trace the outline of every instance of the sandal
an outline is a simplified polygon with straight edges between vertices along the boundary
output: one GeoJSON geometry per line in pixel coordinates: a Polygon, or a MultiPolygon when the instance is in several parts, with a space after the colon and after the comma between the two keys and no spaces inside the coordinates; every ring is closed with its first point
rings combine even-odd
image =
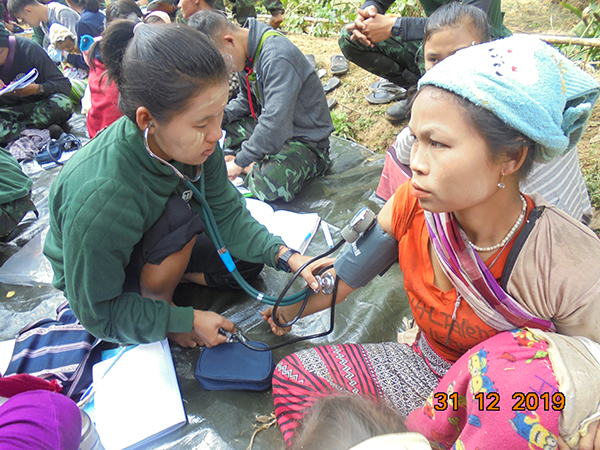
{"type": "Polygon", "coordinates": [[[50,169],[64,164],[69,159],[71,155],[64,157],[63,153],[72,153],[82,147],[81,141],[78,138],[71,134],[63,133],[59,139],[52,139],[45,144],[35,158],[37,163],[45,169],[50,169]]]}
{"type": "Polygon", "coordinates": [[[343,55],[338,54],[331,57],[330,62],[331,73],[334,75],[342,75],[348,72],[349,67],[348,63],[346,59],[343,55]]]}
{"type": "Polygon", "coordinates": [[[387,79],[385,78],[381,78],[381,79],[373,83],[369,86],[369,91],[373,92],[379,89],[405,89],[400,86],[393,83],[387,79]]]}
{"type": "Polygon", "coordinates": [[[338,77],[331,77],[323,86],[323,88],[326,94],[330,92],[337,88],[341,83],[338,77]]]}
{"type": "Polygon", "coordinates": [[[383,104],[391,102],[405,97],[406,93],[405,88],[391,89],[380,88],[375,91],[367,96],[366,95],[366,99],[369,103],[374,104],[383,104]]]}
{"type": "Polygon", "coordinates": [[[305,57],[312,69],[316,71],[317,69],[317,64],[314,55],[310,54],[304,54],[305,57]]]}

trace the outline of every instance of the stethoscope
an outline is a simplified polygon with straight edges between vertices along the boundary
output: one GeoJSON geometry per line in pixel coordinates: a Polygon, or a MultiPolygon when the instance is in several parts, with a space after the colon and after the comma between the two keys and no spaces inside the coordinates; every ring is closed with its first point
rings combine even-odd
{"type": "MultiPolygon", "coordinates": [[[[216,248],[219,255],[225,266],[243,290],[255,299],[267,304],[273,306],[272,319],[277,326],[283,328],[292,326],[299,320],[306,307],[309,297],[313,292],[308,286],[294,294],[286,296],[293,283],[307,266],[318,260],[328,256],[340,248],[345,242],[352,243],[362,234],[374,225],[375,215],[369,208],[363,207],[341,232],[342,238],[334,247],[304,263],[293,275],[277,298],[273,296],[260,292],[249,284],[239,272],[219,232],[215,218],[203,194],[205,190],[203,170],[200,170],[195,178],[191,179],[178,170],[175,166],[154,154],[148,145],[148,135],[151,124],[144,130],[143,137],[145,147],[150,156],[164,165],[168,166],[191,191],[195,198],[200,202],[208,234],[216,248]],[[292,305],[302,301],[300,309],[293,319],[285,323],[280,323],[277,317],[277,311],[279,307],[292,305]],[[200,190],[192,183],[200,181],[200,190]]],[[[250,349],[257,351],[270,351],[288,345],[307,340],[326,336],[333,332],[335,311],[339,278],[326,271],[334,267],[331,265],[322,269],[316,278],[320,286],[320,291],[327,295],[332,294],[330,322],[329,330],[323,332],[295,338],[272,346],[262,347],[257,347],[239,330],[233,334],[221,328],[218,332],[227,338],[226,342],[238,342],[250,349]]]]}

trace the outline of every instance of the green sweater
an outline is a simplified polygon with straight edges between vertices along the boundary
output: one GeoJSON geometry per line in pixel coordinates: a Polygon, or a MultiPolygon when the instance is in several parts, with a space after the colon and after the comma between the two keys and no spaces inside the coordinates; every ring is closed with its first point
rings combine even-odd
{"type": "Polygon", "coordinates": [[[0,146],[0,205],[5,204],[29,195],[32,184],[32,180],[24,174],[19,164],[9,151],[0,146]]]}
{"type": "MultiPolygon", "coordinates": [[[[120,343],[144,343],[164,339],[167,332],[188,332],[192,330],[193,311],[191,307],[176,307],[135,294],[122,292],[126,268],[135,245],[162,214],[169,196],[175,192],[180,195],[187,190],[170,168],[150,157],[146,151],[140,131],[134,123],[123,117],[97,136],[72,157],[53,183],[49,197],[50,227],[43,250],[53,266],[55,287],[64,291],[73,311],[86,329],[99,338],[120,343]]],[[[206,190],[205,196],[214,214],[221,234],[232,255],[250,262],[262,262],[275,267],[275,258],[282,240],[273,236],[250,216],[244,205],[244,199],[228,180],[222,151],[218,148],[203,166],[206,190]]],[[[179,170],[192,178],[198,167],[174,163],[179,170]]],[[[200,203],[193,198],[189,204],[194,210],[201,212],[200,203]]]]}

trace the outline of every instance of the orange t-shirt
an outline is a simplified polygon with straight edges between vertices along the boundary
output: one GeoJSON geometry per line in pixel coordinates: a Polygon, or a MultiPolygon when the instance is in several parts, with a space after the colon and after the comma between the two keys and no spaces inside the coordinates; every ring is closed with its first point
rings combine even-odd
{"type": "MultiPolygon", "coordinates": [[[[426,336],[431,346],[439,355],[452,362],[456,361],[460,356],[475,345],[499,332],[480,319],[466,301],[462,300],[457,310],[456,319],[446,346],[446,342],[449,333],[457,295],[456,288],[444,292],[434,285],[434,272],[428,249],[429,235],[423,211],[418,201],[412,194],[412,184],[408,182],[398,188],[395,194],[392,217],[392,228],[395,236],[398,241],[400,266],[404,276],[404,283],[415,322],[426,336]]],[[[515,235],[504,249],[490,270],[495,279],[500,283],[503,269],[509,253],[519,233],[515,235]]],[[[533,202],[527,197],[527,216],[533,208],[533,202]]],[[[491,264],[498,255],[499,250],[486,261],[486,265],[491,264]]]]}

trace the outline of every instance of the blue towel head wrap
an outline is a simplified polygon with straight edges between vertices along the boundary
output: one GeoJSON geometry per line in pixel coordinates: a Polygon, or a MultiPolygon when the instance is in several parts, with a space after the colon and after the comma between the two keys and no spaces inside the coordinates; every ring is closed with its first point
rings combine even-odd
{"type": "Polygon", "coordinates": [[[466,48],[445,59],[426,73],[419,82],[419,88],[428,85],[434,85],[454,93],[492,112],[506,124],[534,140],[537,144],[535,151],[535,161],[547,162],[571,149],[581,138],[594,104],[600,93],[598,82],[549,45],[531,36],[516,35],[504,39],[466,48]]]}

